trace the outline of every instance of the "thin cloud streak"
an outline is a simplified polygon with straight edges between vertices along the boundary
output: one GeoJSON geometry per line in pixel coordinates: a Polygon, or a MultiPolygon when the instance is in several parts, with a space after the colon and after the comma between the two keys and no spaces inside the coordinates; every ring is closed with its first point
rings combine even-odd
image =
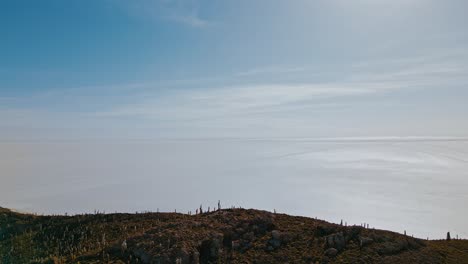
{"type": "MultiPolygon", "coordinates": [[[[301,76],[307,76],[310,71],[302,67],[291,68],[274,66],[248,70],[239,83],[237,74],[206,78],[179,80],[161,80],[157,82],[87,87],[80,87],[75,89],[49,90],[45,93],[22,99],[22,106],[4,107],[0,115],[4,116],[1,127],[7,129],[20,126],[35,129],[77,131],[83,127],[90,126],[97,130],[112,131],[116,138],[123,128],[130,137],[145,137],[149,134],[162,131],[163,136],[171,135],[186,137],[226,135],[231,136],[263,136],[266,130],[269,136],[325,136],[327,131],[335,131],[332,136],[366,136],[437,135],[446,136],[463,135],[467,128],[458,126],[464,107],[455,104],[460,110],[451,114],[449,118],[427,120],[420,116],[423,110],[412,107],[402,110],[394,107],[388,99],[402,92],[424,95],[450,88],[456,88],[468,84],[468,67],[462,57],[446,57],[434,55],[425,59],[421,57],[394,59],[387,63],[378,61],[361,62],[351,67],[347,74],[337,76],[336,80],[321,80],[319,75],[330,70],[310,72],[310,76],[295,82],[289,82],[288,78],[281,80],[281,76],[301,70],[301,76]],[[395,120],[379,121],[374,117],[381,116],[391,117],[394,111],[404,111],[411,116],[413,111],[420,111],[411,118],[418,118],[418,122],[412,122],[402,126],[402,114],[395,120]],[[73,105],[77,107],[75,112],[59,110],[63,114],[57,115],[40,106],[51,101],[57,101],[61,105],[73,105]],[[262,83],[257,77],[257,75],[280,77],[269,83],[262,83]],[[127,120],[132,120],[133,129],[128,127],[127,120]],[[356,121],[366,129],[357,128],[356,121]],[[353,125],[345,116],[352,117],[353,125]],[[67,121],[74,119],[74,124],[67,121]],[[37,105],[28,104],[33,101],[37,105]]],[[[429,110],[437,114],[446,110],[429,110]]]]}
{"type": "Polygon", "coordinates": [[[111,3],[116,4],[126,11],[130,15],[138,18],[163,20],[170,21],[195,28],[202,28],[213,24],[213,23],[201,17],[199,13],[200,6],[199,2],[195,0],[190,1],[168,0],[170,1],[160,0],[153,1],[149,0],[143,0],[141,1],[131,1],[133,2],[121,1],[113,2],[111,3]]]}
{"type": "Polygon", "coordinates": [[[288,67],[272,66],[268,66],[266,67],[260,67],[251,69],[246,71],[240,72],[235,75],[240,76],[250,76],[255,75],[274,74],[281,74],[294,73],[307,71],[305,67],[288,67]]]}
{"type": "MultiPolygon", "coordinates": [[[[310,82],[299,84],[294,83],[276,84],[258,84],[209,88],[201,89],[168,91],[165,96],[152,99],[151,94],[146,94],[141,101],[122,106],[118,106],[110,111],[100,112],[96,115],[103,116],[137,116],[145,118],[163,118],[167,116],[178,118],[193,116],[209,118],[221,114],[228,116],[233,115],[254,113],[260,110],[274,110],[283,106],[296,104],[300,106],[307,102],[311,104],[330,104],[330,100],[346,97],[359,97],[392,92],[403,89],[414,89],[443,87],[466,84],[468,83],[468,66],[457,62],[435,62],[431,64],[409,63],[406,59],[397,67],[392,66],[387,69],[383,68],[372,71],[372,64],[362,64],[354,70],[350,76],[340,81],[332,82],[310,82]]],[[[241,74],[248,75],[261,74],[274,71],[292,72],[292,70],[271,67],[260,70],[251,70],[241,74]]]]}

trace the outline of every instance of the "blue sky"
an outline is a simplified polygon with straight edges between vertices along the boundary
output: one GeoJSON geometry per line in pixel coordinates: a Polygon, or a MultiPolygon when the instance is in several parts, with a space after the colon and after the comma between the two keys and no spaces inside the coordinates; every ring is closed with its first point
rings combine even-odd
{"type": "Polygon", "coordinates": [[[241,137],[360,137],[383,136],[467,136],[468,92],[468,19],[464,13],[468,8],[466,1],[397,0],[319,1],[243,1],[99,0],[67,1],[51,0],[37,1],[8,0],[0,2],[0,140],[85,139],[117,139],[241,137]]]}

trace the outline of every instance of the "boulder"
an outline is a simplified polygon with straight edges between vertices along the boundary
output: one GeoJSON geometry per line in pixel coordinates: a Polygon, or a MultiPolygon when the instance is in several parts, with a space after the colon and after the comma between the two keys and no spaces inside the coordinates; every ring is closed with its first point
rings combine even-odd
{"type": "Polygon", "coordinates": [[[317,226],[315,233],[316,236],[321,237],[329,235],[334,233],[338,230],[335,227],[331,226],[330,226],[321,225],[317,226]]]}
{"type": "Polygon", "coordinates": [[[196,250],[194,251],[193,251],[190,257],[190,264],[199,264],[200,259],[200,255],[198,251],[196,250]]]}
{"type": "Polygon", "coordinates": [[[276,240],[281,240],[281,236],[282,236],[281,232],[277,230],[273,230],[272,233],[272,238],[276,240]]]}
{"type": "Polygon", "coordinates": [[[334,248],[338,250],[338,251],[342,251],[345,247],[345,240],[344,236],[342,232],[339,232],[325,237],[325,247],[326,249],[330,248],[334,248]]]}
{"type": "Polygon", "coordinates": [[[266,246],[270,246],[274,249],[279,248],[281,245],[282,244],[280,240],[273,239],[269,239],[271,240],[268,240],[268,245],[266,246]]]}
{"type": "Polygon", "coordinates": [[[359,238],[359,236],[362,230],[362,228],[357,226],[351,226],[344,230],[344,234],[346,242],[348,242],[351,240],[358,240],[359,238]]]}
{"type": "Polygon", "coordinates": [[[267,245],[267,250],[269,250],[270,251],[278,248],[285,244],[286,244],[291,241],[291,236],[289,233],[283,232],[277,230],[273,230],[271,233],[271,239],[268,240],[267,245]]]}
{"type": "Polygon", "coordinates": [[[242,237],[244,240],[251,241],[255,239],[255,236],[253,232],[249,232],[244,234],[243,235],[242,237]]]}
{"type": "Polygon", "coordinates": [[[134,249],[132,253],[133,253],[133,255],[139,258],[141,262],[142,263],[144,264],[149,263],[147,264],[151,263],[152,257],[151,255],[142,248],[136,248],[138,249],[134,249]]]}
{"type": "Polygon", "coordinates": [[[330,248],[328,249],[323,253],[327,256],[330,257],[334,257],[338,254],[338,250],[334,248],[330,248]]]}
{"type": "Polygon", "coordinates": [[[364,237],[360,236],[359,239],[359,244],[361,248],[366,246],[369,245],[374,242],[372,238],[366,237],[364,237]]]}
{"type": "Polygon", "coordinates": [[[239,240],[235,240],[231,242],[231,246],[232,250],[238,250],[240,247],[240,242],[239,240]]]}
{"type": "Polygon", "coordinates": [[[180,248],[175,251],[175,255],[174,257],[176,262],[178,261],[179,264],[189,264],[190,262],[190,255],[189,251],[185,248],[180,248]]]}
{"type": "Polygon", "coordinates": [[[381,244],[377,251],[379,255],[387,255],[385,256],[398,254],[401,252],[408,249],[408,243],[406,240],[402,240],[400,241],[396,241],[386,242],[381,244]]]}
{"type": "Polygon", "coordinates": [[[215,239],[209,239],[202,242],[200,248],[199,253],[200,251],[200,259],[202,263],[208,263],[210,262],[217,263],[218,260],[220,256],[220,252],[222,243],[218,239],[214,238],[215,239]]]}

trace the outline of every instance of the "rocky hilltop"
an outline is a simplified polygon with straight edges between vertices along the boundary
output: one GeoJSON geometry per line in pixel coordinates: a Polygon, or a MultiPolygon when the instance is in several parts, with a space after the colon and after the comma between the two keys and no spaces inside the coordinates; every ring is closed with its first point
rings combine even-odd
{"type": "Polygon", "coordinates": [[[257,210],[233,209],[225,209],[212,212],[193,215],[175,213],[93,214],[69,216],[41,216],[17,213],[0,207],[0,263],[208,263],[468,263],[468,240],[423,240],[388,231],[370,229],[359,226],[345,226],[314,219],[280,214],[257,210]]]}

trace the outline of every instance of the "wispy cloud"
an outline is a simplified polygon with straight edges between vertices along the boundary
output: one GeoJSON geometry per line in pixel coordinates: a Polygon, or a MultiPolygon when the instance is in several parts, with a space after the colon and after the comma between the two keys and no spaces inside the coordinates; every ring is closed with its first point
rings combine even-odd
{"type": "Polygon", "coordinates": [[[159,97],[154,99],[145,99],[139,102],[110,110],[112,111],[98,113],[98,115],[105,116],[129,116],[156,119],[163,119],[184,120],[196,118],[200,119],[220,117],[222,116],[226,118],[238,116],[276,111],[278,108],[296,104],[308,100],[314,100],[317,105],[319,104],[318,99],[322,99],[334,97],[366,94],[375,92],[375,90],[367,87],[342,87],[331,85],[324,85],[304,84],[302,85],[257,85],[236,87],[238,86],[213,89],[205,89],[185,91],[177,90],[179,91],[170,92],[163,97],[159,97]]]}
{"type": "Polygon", "coordinates": [[[206,19],[202,18],[200,14],[200,8],[201,6],[197,0],[184,1],[180,0],[142,0],[140,1],[117,1],[112,3],[116,3],[123,8],[130,14],[137,17],[149,19],[167,20],[195,28],[202,28],[211,25],[212,23],[206,19]]]}
{"type": "Polygon", "coordinates": [[[306,71],[306,67],[292,67],[270,66],[266,66],[264,67],[260,67],[251,69],[244,71],[239,72],[235,75],[242,76],[260,75],[269,74],[284,74],[302,72],[306,71]]]}
{"type": "Polygon", "coordinates": [[[179,15],[175,16],[170,16],[168,19],[184,24],[194,27],[199,27],[197,28],[205,27],[209,25],[209,22],[206,20],[202,19],[199,17],[195,15],[179,15]]]}
{"type": "MultiPolygon", "coordinates": [[[[158,131],[164,131],[168,134],[180,134],[196,136],[194,131],[201,133],[213,135],[221,134],[234,136],[246,134],[253,135],[269,130],[273,134],[280,130],[283,135],[309,135],[320,129],[322,135],[334,130],[349,130],[351,119],[355,122],[362,121],[364,127],[370,119],[378,123],[377,116],[381,115],[392,116],[391,112],[395,110],[388,98],[397,98],[394,104],[405,95],[399,91],[412,91],[411,94],[432,92],[468,85],[468,65],[464,62],[466,57],[459,52],[458,56],[434,56],[368,61],[354,64],[345,74],[338,72],[331,74],[336,78],[313,80],[321,72],[303,67],[280,67],[276,66],[253,69],[223,77],[176,80],[161,80],[157,82],[86,88],[81,87],[77,89],[50,91],[40,97],[36,97],[30,100],[48,102],[54,100],[64,106],[72,105],[76,113],[67,113],[60,117],[66,120],[66,115],[96,127],[127,126],[126,120],[132,120],[133,124],[142,127],[150,126],[158,131]],[[295,78],[275,79],[271,76],[300,72],[301,76],[313,76],[298,82],[295,78]],[[346,121],[345,115],[353,117],[346,121]],[[288,131],[293,126],[294,132],[288,131]],[[119,91],[118,96],[113,92],[119,91]]],[[[37,117],[33,106],[30,112],[16,112],[18,122],[12,122],[12,112],[3,112],[4,122],[13,125],[29,126],[29,119],[40,125],[42,119],[47,119],[47,113],[43,112],[37,117]]],[[[448,118],[445,112],[443,120],[423,120],[428,125],[432,124],[441,131],[450,131],[451,127],[445,124],[459,123],[458,119],[462,112],[452,112],[448,118]]],[[[386,128],[378,131],[394,131],[387,128],[402,126],[381,121],[386,128]]],[[[61,126],[58,122],[46,121],[44,126],[61,126]]],[[[460,134],[468,128],[457,125],[460,134]]],[[[400,113],[396,113],[399,121],[403,117],[400,113]]],[[[344,132],[335,134],[342,136],[349,134],[344,132]]],[[[51,120],[58,120],[57,116],[52,115],[51,120]]],[[[458,106],[463,112],[467,109],[458,106]]]]}
{"type": "Polygon", "coordinates": [[[370,61],[355,64],[351,78],[352,81],[361,82],[359,81],[382,83],[393,83],[402,88],[440,87],[467,84],[468,80],[467,74],[468,72],[468,64],[465,62],[468,58],[468,53],[457,51],[447,52],[442,56],[439,54],[433,54],[426,56],[375,61],[370,61]]]}
{"type": "MultiPolygon", "coordinates": [[[[339,98],[349,97],[353,98],[407,89],[436,88],[442,89],[456,85],[468,84],[468,66],[458,61],[428,58],[424,59],[404,59],[385,63],[379,62],[360,63],[354,67],[349,75],[338,78],[334,81],[322,82],[311,81],[300,83],[260,83],[240,85],[227,85],[201,89],[180,89],[166,93],[155,98],[149,94],[145,94],[141,101],[117,107],[109,111],[99,113],[99,115],[120,116],[138,116],[148,118],[162,118],[210,118],[222,115],[226,117],[240,115],[246,115],[261,112],[275,112],[279,109],[291,109],[290,105],[296,105],[295,109],[306,108],[311,105],[324,104],[338,107],[345,102],[339,98]]],[[[259,74],[272,75],[291,72],[306,71],[303,67],[264,67],[235,74],[247,77],[259,74]]],[[[353,102],[350,98],[346,103],[353,102]]]]}

